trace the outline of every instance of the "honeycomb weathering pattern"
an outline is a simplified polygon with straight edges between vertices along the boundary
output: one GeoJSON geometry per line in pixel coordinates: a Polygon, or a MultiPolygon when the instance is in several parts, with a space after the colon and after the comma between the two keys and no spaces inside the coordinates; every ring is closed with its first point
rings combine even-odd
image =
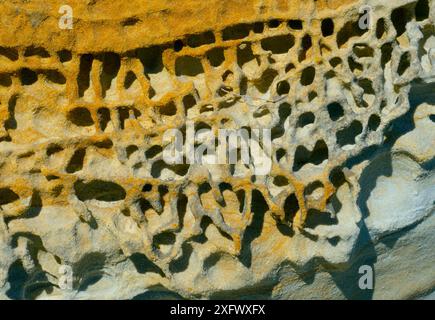
{"type": "MultiPolygon", "coordinates": [[[[44,207],[73,211],[89,231],[101,228],[109,230],[113,237],[94,241],[117,241],[125,257],[144,256],[155,268],[143,289],[159,284],[186,296],[200,296],[203,289],[190,287],[177,276],[187,269],[192,252],[198,245],[207,248],[195,257],[199,270],[217,264],[217,258],[240,260],[244,268],[251,268],[251,243],[256,236],[244,236],[248,229],[260,223],[294,243],[292,248],[264,242],[267,251],[293,251],[286,259],[305,262],[318,254],[331,264],[328,254],[306,252],[312,242],[326,240],[324,250],[333,250],[335,240],[344,236],[336,229],[318,233],[307,221],[321,214],[335,220],[340,207],[336,191],[345,184],[350,197],[359,192],[358,182],[344,164],[368,147],[381,144],[388,124],[408,111],[410,82],[422,74],[421,51],[426,39],[420,30],[433,33],[433,1],[299,1],[244,1],[243,12],[236,10],[240,1],[212,1],[216,6],[192,0],[176,5],[169,2],[139,1],[119,2],[116,20],[105,8],[105,1],[74,6],[74,29],[61,31],[57,26],[59,1],[51,1],[48,8],[12,2],[0,6],[7,13],[18,5],[19,13],[9,29],[2,26],[0,41],[0,211],[5,226],[17,224],[16,233],[7,235],[16,241],[32,232],[18,221],[35,217],[44,207]],[[170,129],[186,130],[187,120],[200,129],[272,129],[272,170],[268,176],[254,176],[252,167],[241,164],[229,165],[166,164],[162,156],[164,132],[170,129]],[[363,4],[372,6],[372,28],[362,30],[358,25],[363,4]],[[192,13],[203,15],[207,23],[176,21],[192,13]]],[[[16,259],[33,268],[40,266],[39,254],[30,254],[29,244],[16,259]]],[[[67,258],[44,249],[45,254],[55,256],[59,263],[75,265],[84,259],[82,252],[67,258]]],[[[274,260],[269,269],[282,262],[274,260]]]]}

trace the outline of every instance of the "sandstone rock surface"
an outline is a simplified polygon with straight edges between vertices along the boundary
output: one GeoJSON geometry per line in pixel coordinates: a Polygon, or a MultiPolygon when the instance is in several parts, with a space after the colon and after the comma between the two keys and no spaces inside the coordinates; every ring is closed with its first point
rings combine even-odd
{"type": "Polygon", "coordinates": [[[113,1],[105,0],[69,1],[67,10],[63,0],[29,1],[12,0],[0,3],[0,241],[0,299],[176,299],[180,298],[355,299],[399,299],[432,297],[435,286],[434,218],[435,188],[435,0],[315,0],[299,1],[275,0],[147,0],[113,1]],[[256,148],[271,161],[271,171],[265,175],[255,174],[259,162],[243,163],[239,156],[236,164],[167,163],[162,153],[169,143],[163,137],[168,130],[177,129],[188,139],[189,124],[204,133],[195,137],[198,144],[211,148],[219,142],[206,137],[221,130],[247,129],[256,148]],[[374,273],[373,288],[360,289],[361,266],[368,266],[374,273]],[[254,136],[257,129],[270,129],[271,149],[254,136]],[[67,18],[72,28],[60,28],[67,18]]]}

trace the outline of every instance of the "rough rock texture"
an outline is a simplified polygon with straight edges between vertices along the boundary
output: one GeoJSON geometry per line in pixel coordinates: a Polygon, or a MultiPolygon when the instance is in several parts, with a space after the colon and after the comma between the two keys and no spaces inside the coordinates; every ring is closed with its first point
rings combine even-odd
{"type": "MultiPolygon", "coordinates": [[[[435,287],[434,217],[435,183],[434,166],[435,144],[435,0],[362,1],[348,0],[297,1],[277,0],[192,0],[68,1],[73,10],[73,29],[59,29],[61,0],[31,1],[12,0],[0,3],[0,299],[44,299],[261,298],[392,299],[428,297],[435,287]],[[200,130],[271,128],[271,173],[265,176],[254,175],[255,163],[230,165],[167,164],[162,157],[165,131],[176,128],[186,131],[188,121],[200,130]],[[361,290],[358,285],[362,264],[374,268],[375,281],[373,290],[361,290]],[[370,5],[372,28],[361,30],[362,7],[370,5]],[[65,287],[64,281],[71,269],[72,285],[65,287]]],[[[199,139],[202,144],[214,145],[216,141],[199,139]]]]}

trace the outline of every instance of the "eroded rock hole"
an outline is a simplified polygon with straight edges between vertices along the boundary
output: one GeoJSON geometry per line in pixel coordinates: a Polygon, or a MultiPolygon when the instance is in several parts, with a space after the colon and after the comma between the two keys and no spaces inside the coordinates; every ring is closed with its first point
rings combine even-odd
{"type": "Polygon", "coordinates": [[[160,198],[162,208],[166,207],[165,206],[165,196],[168,194],[169,190],[167,186],[165,185],[159,185],[158,187],[158,191],[160,198]]]}
{"type": "Polygon", "coordinates": [[[355,61],[355,59],[351,56],[349,56],[348,59],[348,64],[350,69],[354,74],[358,74],[359,73],[355,71],[357,71],[362,72],[364,68],[363,69],[363,65],[355,61]]]}
{"type": "Polygon", "coordinates": [[[24,85],[30,85],[36,82],[38,79],[37,73],[27,68],[23,68],[20,72],[20,80],[23,86],[24,85]]]}
{"type": "Polygon", "coordinates": [[[342,28],[339,32],[338,30],[336,42],[337,40],[337,45],[339,48],[343,46],[345,44],[353,37],[357,37],[361,36],[367,32],[369,30],[365,29],[361,29],[358,24],[358,22],[349,21],[348,20],[342,28]]]}
{"type": "Polygon", "coordinates": [[[386,25],[385,20],[384,18],[380,18],[377,22],[376,29],[376,37],[379,39],[381,39],[385,33],[386,31],[386,25]]]}
{"type": "Polygon", "coordinates": [[[18,60],[19,54],[18,56],[18,51],[15,49],[14,48],[0,47],[0,55],[5,57],[12,61],[14,61],[18,60]]]}
{"type": "Polygon", "coordinates": [[[164,274],[162,270],[147,258],[144,254],[138,253],[134,253],[128,258],[131,260],[135,267],[138,273],[143,274],[150,272],[151,273],[156,273],[162,276],[164,276],[164,274]]]}
{"type": "Polygon", "coordinates": [[[295,65],[292,63],[290,63],[286,65],[285,72],[287,73],[292,70],[295,69],[295,65]]]}
{"type": "Polygon", "coordinates": [[[192,77],[205,72],[204,71],[204,70],[200,59],[195,57],[187,56],[182,56],[177,58],[175,66],[176,74],[178,76],[183,76],[183,75],[192,77]]]}
{"type": "Polygon", "coordinates": [[[305,187],[304,192],[304,196],[312,196],[317,192],[323,193],[323,191],[322,191],[324,187],[323,183],[319,181],[315,181],[310,183],[305,187]]]}
{"type": "Polygon", "coordinates": [[[183,98],[183,103],[185,110],[186,116],[189,109],[196,105],[196,101],[193,95],[190,94],[184,97],[183,98]]]}
{"type": "Polygon", "coordinates": [[[50,156],[56,153],[63,151],[64,149],[60,146],[56,144],[52,144],[48,146],[46,152],[47,156],[50,156]]]}
{"type": "Polygon", "coordinates": [[[381,121],[379,116],[376,114],[372,114],[369,119],[368,124],[368,129],[372,131],[376,131],[377,130],[379,126],[381,121]]]}
{"type": "Polygon", "coordinates": [[[412,14],[408,8],[404,7],[400,7],[402,8],[397,8],[392,11],[391,16],[391,20],[396,30],[397,36],[398,37],[402,35],[406,30],[406,25],[412,18],[412,14]]]}
{"type": "Polygon", "coordinates": [[[139,18],[135,17],[130,17],[126,19],[124,19],[121,23],[121,25],[124,27],[137,25],[136,24],[142,21],[139,18]]]}
{"type": "Polygon", "coordinates": [[[354,120],[351,124],[350,126],[341,130],[336,133],[337,142],[340,146],[351,145],[355,144],[355,138],[360,134],[361,134],[363,128],[361,122],[354,120]]]}
{"type": "Polygon", "coordinates": [[[203,182],[205,183],[200,184],[198,188],[198,193],[200,197],[204,194],[210,192],[212,189],[211,185],[207,182],[203,182]]]}
{"type": "Polygon", "coordinates": [[[335,188],[338,188],[346,182],[346,179],[344,174],[341,168],[339,167],[334,167],[336,168],[332,169],[329,175],[329,179],[335,188]]]}
{"type": "Polygon", "coordinates": [[[290,116],[291,112],[291,105],[285,102],[286,103],[282,103],[279,107],[278,113],[279,115],[281,125],[282,124],[284,123],[286,119],[290,116]]]}
{"type": "Polygon", "coordinates": [[[307,228],[314,229],[318,226],[323,225],[336,225],[338,222],[338,220],[332,213],[328,212],[322,212],[316,209],[309,209],[307,214],[307,218],[304,225],[307,228]]]}
{"type": "Polygon", "coordinates": [[[125,89],[129,89],[134,82],[137,78],[134,72],[132,71],[128,71],[125,77],[124,82],[124,87],[125,89]]]}
{"type": "Polygon", "coordinates": [[[288,82],[286,81],[281,81],[277,84],[277,88],[276,90],[278,95],[284,95],[288,94],[290,90],[290,86],[288,82]]]}
{"type": "Polygon", "coordinates": [[[128,158],[135,152],[139,150],[139,148],[135,145],[129,145],[128,147],[127,145],[126,152],[128,158]]]}
{"type": "Polygon", "coordinates": [[[195,48],[203,45],[210,44],[215,42],[215,36],[213,32],[211,31],[206,31],[208,32],[203,32],[205,33],[191,35],[187,37],[187,43],[189,47],[195,48]]]}
{"type": "Polygon", "coordinates": [[[201,113],[203,113],[212,112],[214,109],[212,105],[205,105],[201,107],[200,112],[201,113]]]}
{"type": "Polygon", "coordinates": [[[430,10],[429,5],[429,1],[427,0],[419,0],[416,5],[415,8],[415,13],[416,19],[417,21],[421,21],[427,19],[429,16],[429,12],[430,10]]]}
{"type": "Polygon", "coordinates": [[[132,109],[133,113],[133,117],[137,119],[140,115],[140,111],[134,108],[128,107],[118,107],[117,109],[120,128],[121,129],[125,129],[125,121],[130,118],[130,112],[132,109]]]}
{"type": "Polygon", "coordinates": [[[160,107],[159,110],[160,114],[167,116],[172,116],[176,115],[177,111],[177,110],[176,106],[174,102],[170,102],[165,105],[160,107]]]}
{"type": "Polygon", "coordinates": [[[186,195],[182,193],[180,193],[177,201],[177,205],[178,221],[178,229],[181,230],[183,229],[184,225],[184,218],[187,211],[187,209],[188,199],[186,195]]]}
{"type": "Polygon", "coordinates": [[[386,65],[391,59],[393,50],[392,43],[385,43],[385,44],[381,46],[381,65],[384,70],[386,65]]]}
{"type": "Polygon", "coordinates": [[[313,91],[312,91],[311,92],[310,91],[308,95],[308,99],[310,102],[313,101],[316,97],[317,99],[318,95],[317,92],[313,91]]]}
{"type": "Polygon", "coordinates": [[[34,56],[38,56],[42,58],[49,58],[50,56],[50,55],[47,50],[41,47],[38,47],[32,46],[25,49],[24,56],[27,57],[34,56]]]}
{"type": "Polygon", "coordinates": [[[10,87],[12,84],[12,79],[10,75],[8,74],[0,74],[0,86],[6,87],[10,87]]]}
{"type": "Polygon", "coordinates": [[[7,129],[16,129],[17,127],[17,121],[15,118],[15,111],[18,98],[18,94],[13,94],[10,98],[8,102],[7,110],[9,113],[9,117],[4,123],[4,128],[7,129]]]}
{"type": "Polygon", "coordinates": [[[210,125],[205,122],[201,121],[200,122],[196,122],[194,126],[195,130],[195,131],[204,130],[210,130],[212,129],[210,125]]]}
{"type": "Polygon", "coordinates": [[[73,283],[73,288],[75,288],[79,291],[85,291],[89,287],[95,284],[102,279],[104,273],[104,269],[106,262],[106,256],[104,253],[96,252],[91,251],[83,255],[80,260],[76,262],[73,266],[72,273],[75,275],[73,283]]]}
{"type": "Polygon", "coordinates": [[[146,183],[142,188],[142,192],[148,192],[152,190],[153,189],[153,185],[149,183],[146,183]]]}
{"type": "Polygon", "coordinates": [[[46,77],[47,80],[54,83],[63,85],[64,84],[66,83],[66,79],[64,75],[58,71],[56,70],[45,70],[44,73],[46,77]]]}
{"type": "Polygon", "coordinates": [[[300,62],[306,59],[307,52],[312,46],[312,40],[310,35],[307,34],[302,38],[301,43],[301,48],[300,50],[298,59],[299,61],[300,62]]]}
{"type": "Polygon", "coordinates": [[[353,48],[353,51],[357,57],[361,58],[366,57],[372,57],[374,56],[374,52],[373,48],[365,44],[355,44],[353,48]]]}
{"type": "Polygon", "coordinates": [[[76,150],[70,160],[66,168],[66,172],[71,174],[72,173],[82,170],[85,156],[86,154],[86,149],[82,148],[77,150],[76,150]]]}
{"type": "Polygon", "coordinates": [[[70,61],[72,59],[72,55],[71,51],[67,50],[61,50],[57,52],[58,58],[59,56],[59,61],[63,63],[70,61]]]}
{"type": "Polygon", "coordinates": [[[208,51],[206,55],[210,63],[213,67],[217,67],[221,65],[224,62],[225,58],[224,53],[224,49],[222,48],[214,48],[209,51],[208,51]]]}
{"type": "Polygon", "coordinates": [[[295,194],[291,193],[286,199],[284,203],[284,207],[283,207],[285,215],[285,221],[288,223],[292,223],[296,215],[300,208],[299,203],[295,194]]]}
{"type": "Polygon", "coordinates": [[[333,57],[335,58],[330,59],[330,61],[329,61],[331,66],[334,68],[341,64],[342,64],[342,59],[338,57],[333,57]]]}
{"type": "Polygon", "coordinates": [[[295,152],[293,168],[294,172],[298,171],[305,165],[310,163],[315,165],[319,165],[324,161],[328,159],[328,148],[326,144],[323,140],[316,141],[316,144],[311,152],[304,147],[306,146],[298,146],[295,152]]]}
{"type": "Polygon", "coordinates": [[[159,46],[152,46],[154,47],[142,48],[136,50],[136,55],[140,60],[144,68],[144,72],[147,74],[155,74],[161,72],[163,69],[162,52],[162,48],[159,46]]]}
{"type": "Polygon", "coordinates": [[[280,26],[281,22],[280,20],[274,19],[268,22],[269,29],[270,28],[276,28],[280,26]]]}
{"type": "Polygon", "coordinates": [[[257,22],[253,24],[253,29],[254,33],[263,33],[264,31],[264,24],[261,22],[257,22]]]}
{"type": "Polygon", "coordinates": [[[13,191],[9,188],[0,188],[0,205],[4,205],[15,201],[19,199],[19,196],[13,191]]]}
{"type": "Polygon", "coordinates": [[[278,74],[277,70],[271,69],[266,69],[262,75],[259,80],[258,80],[254,83],[256,88],[262,93],[266,93],[268,91],[274,80],[278,74]]]}
{"type": "Polygon", "coordinates": [[[239,212],[243,212],[245,205],[245,200],[246,194],[245,190],[239,190],[235,192],[239,203],[239,212]]]}
{"type": "Polygon", "coordinates": [[[374,95],[376,94],[373,88],[373,84],[372,81],[366,78],[364,78],[358,80],[358,85],[363,89],[365,94],[374,95]]]}
{"type": "Polygon", "coordinates": [[[276,153],[276,158],[278,162],[287,154],[286,150],[282,148],[281,148],[277,150],[276,153]]]}
{"type": "Polygon", "coordinates": [[[189,243],[184,243],[182,246],[182,255],[178,258],[176,260],[172,260],[169,264],[169,271],[172,273],[179,273],[185,271],[189,266],[189,261],[193,251],[193,246],[189,243]]]}
{"type": "Polygon", "coordinates": [[[173,45],[174,51],[178,52],[182,50],[184,46],[184,44],[182,40],[178,39],[179,40],[175,40],[173,45]]]}
{"type": "Polygon", "coordinates": [[[113,79],[116,78],[120,68],[120,59],[119,55],[111,52],[107,53],[104,53],[101,58],[103,66],[102,67],[102,71],[100,74],[100,81],[101,85],[102,95],[104,98],[106,95],[106,91],[110,89],[113,79]]]}
{"type": "Polygon", "coordinates": [[[273,184],[279,187],[287,186],[289,183],[288,179],[285,177],[281,175],[274,177],[273,182],[273,184]]]}
{"type": "Polygon", "coordinates": [[[78,91],[79,97],[83,97],[85,91],[89,88],[90,84],[90,74],[94,57],[90,54],[85,54],[80,57],[80,61],[79,72],[77,79],[78,91]]]}
{"type": "Polygon", "coordinates": [[[401,56],[397,71],[399,75],[403,75],[408,68],[410,67],[411,63],[411,56],[409,52],[406,52],[401,55],[401,56]]]}
{"type": "Polygon", "coordinates": [[[153,163],[151,167],[151,176],[154,178],[160,178],[163,170],[167,169],[180,176],[185,176],[187,173],[189,169],[189,164],[182,164],[170,165],[166,164],[166,162],[162,160],[158,160],[153,163]]]}
{"type": "Polygon", "coordinates": [[[237,62],[240,67],[243,67],[244,64],[257,58],[255,56],[253,53],[252,48],[250,43],[242,43],[244,44],[238,46],[237,51],[237,62]]]}
{"type": "Polygon", "coordinates": [[[10,288],[6,292],[6,296],[12,299],[19,300],[24,299],[24,286],[28,280],[29,276],[23,266],[22,260],[18,259],[10,265],[8,271],[7,278],[10,284],[10,288]]]}
{"type": "Polygon", "coordinates": [[[163,151],[163,148],[159,145],[155,145],[151,147],[145,152],[145,155],[147,159],[151,159],[158,155],[159,154],[163,151]]]}
{"type": "Polygon", "coordinates": [[[108,139],[103,139],[105,140],[98,141],[94,143],[94,146],[98,147],[96,148],[109,149],[113,147],[113,143],[112,140],[108,139]]]}

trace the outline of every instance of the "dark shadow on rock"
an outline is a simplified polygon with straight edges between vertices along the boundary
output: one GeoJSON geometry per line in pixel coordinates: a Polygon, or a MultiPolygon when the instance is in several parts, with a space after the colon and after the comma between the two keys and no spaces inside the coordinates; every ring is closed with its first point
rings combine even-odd
{"type": "Polygon", "coordinates": [[[323,225],[327,226],[336,225],[338,224],[338,220],[336,216],[332,213],[328,211],[322,211],[315,209],[309,209],[308,212],[306,220],[304,224],[306,228],[314,229],[318,226],[323,225]]]}
{"type": "Polygon", "coordinates": [[[264,216],[269,208],[266,202],[261,193],[257,190],[253,190],[252,195],[252,200],[251,209],[253,213],[252,223],[246,228],[245,233],[243,238],[241,250],[239,258],[243,265],[249,268],[251,267],[252,259],[251,243],[261,234],[263,228],[264,216]]]}
{"type": "Polygon", "coordinates": [[[25,284],[29,276],[28,275],[23,266],[21,261],[17,260],[9,267],[8,274],[8,280],[10,287],[6,293],[6,296],[11,299],[16,300],[24,299],[24,294],[23,292],[25,284]]]}
{"type": "Polygon", "coordinates": [[[185,271],[188,267],[190,258],[193,252],[193,248],[191,244],[189,243],[184,243],[182,246],[182,255],[176,260],[171,261],[169,265],[169,268],[170,272],[175,273],[179,273],[185,271]]]}
{"type": "Polygon", "coordinates": [[[272,292],[278,281],[277,279],[266,279],[253,286],[230,290],[224,290],[213,293],[209,298],[212,300],[266,300],[272,298],[272,292]]]}
{"type": "Polygon", "coordinates": [[[34,300],[45,291],[48,295],[53,292],[53,285],[48,279],[46,272],[41,269],[34,271],[30,277],[24,289],[23,294],[24,299],[29,300],[34,300]]]}
{"type": "Polygon", "coordinates": [[[359,184],[361,187],[360,193],[358,195],[356,202],[361,211],[363,219],[367,218],[370,214],[367,206],[367,202],[372,192],[375,188],[379,177],[383,176],[387,177],[391,177],[392,173],[392,159],[390,153],[385,153],[378,156],[370,162],[370,163],[363,171],[359,180],[359,184]]]}
{"type": "Polygon", "coordinates": [[[435,83],[426,83],[420,80],[415,80],[417,81],[413,81],[411,85],[411,89],[409,95],[409,101],[411,105],[411,107],[413,106],[417,106],[422,103],[426,103],[430,104],[435,105],[435,83]]]}
{"type": "Polygon", "coordinates": [[[420,220],[397,231],[386,235],[379,239],[379,242],[383,243],[385,245],[390,249],[392,249],[400,238],[408,233],[419,225],[424,219],[420,220]]]}
{"type": "Polygon", "coordinates": [[[136,268],[137,272],[142,274],[150,272],[151,273],[156,273],[162,276],[164,276],[164,274],[162,270],[156,265],[147,258],[144,254],[140,253],[133,253],[129,258],[132,262],[136,268]]]}
{"type": "Polygon", "coordinates": [[[377,254],[374,245],[363,219],[360,223],[361,223],[359,236],[354,247],[355,249],[350,258],[351,264],[349,268],[345,270],[335,271],[331,271],[329,272],[334,282],[340,290],[347,300],[371,300],[373,297],[373,293],[376,286],[376,277],[374,264],[377,260],[377,254]],[[360,266],[370,266],[373,271],[373,289],[361,289],[359,285],[360,278],[364,275],[359,273],[360,266]]]}
{"type": "Polygon", "coordinates": [[[415,128],[413,117],[417,106],[423,103],[435,104],[435,83],[428,84],[417,80],[411,83],[411,87],[409,97],[410,108],[406,113],[394,120],[385,128],[385,141],[380,145],[375,145],[366,148],[356,155],[350,158],[344,163],[344,167],[352,167],[368,159],[370,159],[377,155],[391,150],[392,147],[398,138],[411,131],[415,128]]]}
{"type": "MultiPolygon", "coordinates": [[[[370,214],[367,204],[370,195],[376,186],[377,179],[381,176],[392,176],[392,155],[391,150],[395,142],[402,136],[416,128],[413,118],[417,106],[425,102],[431,104],[435,104],[435,85],[426,83],[416,80],[411,85],[411,89],[409,95],[410,108],[406,113],[391,122],[385,130],[385,139],[382,145],[376,146],[371,146],[365,149],[357,155],[347,160],[344,166],[350,168],[366,160],[371,160],[370,164],[364,169],[359,180],[361,191],[357,200],[357,204],[361,211],[362,215],[362,219],[360,222],[360,233],[350,258],[351,266],[345,271],[330,272],[336,284],[347,299],[369,300],[373,298],[373,290],[364,290],[360,289],[358,284],[362,274],[359,273],[359,268],[364,265],[372,266],[374,278],[374,287],[376,281],[374,265],[377,260],[377,255],[373,241],[365,224],[365,220],[370,214]]],[[[414,228],[419,223],[416,223],[390,235],[387,236],[379,241],[391,248],[393,247],[399,238],[414,228]]],[[[423,165],[423,169],[433,168],[433,161],[429,161],[423,165]]]]}
{"type": "Polygon", "coordinates": [[[132,300],[184,300],[184,298],[175,292],[171,291],[164,287],[160,285],[152,287],[151,287],[146,291],[133,297],[132,300]]]}
{"type": "Polygon", "coordinates": [[[19,217],[21,218],[33,218],[38,216],[42,209],[42,200],[38,191],[34,191],[34,192],[31,199],[30,206],[22,216],[19,217]]]}
{"type": "Polygon", "coordinates": [[[421,167],[426,171],[433,171],[435,168],[435,157],[433,158],[432,159],[421,164],[421,167]]]}
{"type": "MultiPolygon", "coordinates": [[[[367,201],[371,193],[376,186],[377,179],[381,176],[391,176],[392,172],[392,165],[391,150],[395,142],[402,136],[416,128],[413,118],[417,106],[425,102],[435,104],[435,85],[426,83],[416,80],[411,85],[409,96],[410,109],[404,114],[390,123],[385,130],[385,140],[383,144],[378,146],[371,146],[365,149],[357,155],[347,160],[344,166],[350,168],[366,160],[371,160],[370,164],[365,168],[361,175],[359,182],[361,190],[357,200],[358,205],[364,218],[368,217],[370,213],[367,207],[367,201]]],[[[431,167],[431,162],[428,162],[425,167],[431,167]]]]}
{"type": "Polygon", "coordinates": [[[102,253],[96,252],[86,253],[73,267],[74,282],[73,287],[78,289],[80,291],[84,291],[90,286],[96,283],[103,277],[104,273],[104,269],[106,260],[106,256],[102,253]]]}
{"type": "Polygon", "coordinates": [[[215,266],[219,261],[222,256],[222,253],[218,252],[214,252],[216,253],[213,253],[204,260],[203,267],[205,271],[206,271],[215,266]]]}

